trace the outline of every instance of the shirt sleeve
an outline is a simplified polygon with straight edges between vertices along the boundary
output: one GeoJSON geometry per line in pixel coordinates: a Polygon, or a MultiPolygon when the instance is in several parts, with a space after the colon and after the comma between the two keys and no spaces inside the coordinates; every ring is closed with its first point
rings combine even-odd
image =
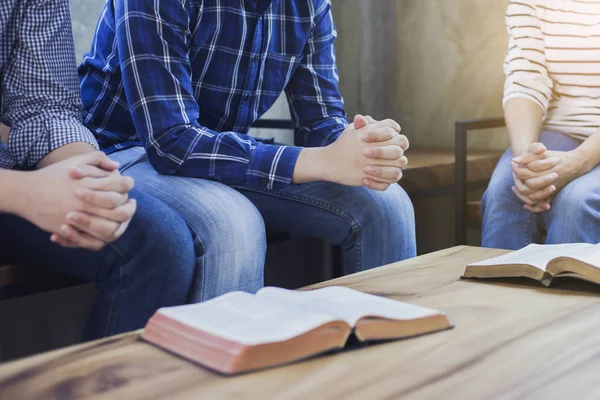
{"type": "Polygon", "coordinates": [[[86,142],[98,149],[97,143],[93,135],[82,123],[82,106],[78,79],[68,0],[32,0],[27,2],[22,19],[17,22],[18,30],[11,57],[6,66],[2,80],[2,103],[5,120],[10,123],[11,129],[8,140],[8,152],[17,165],[33,167],[49,153],[67,144],[77,142],[86,142]]]}
{"type": "Polygon", "coordinates": [[[137,133],[147,152],[149,161],[159,173],[211,179],[226,183],[273,189],[285,187],[291,183],[295,165],[301,148],[263,144],[250,137],[233,132],[217,132],[198,124],[201,110],[193,94],[189,53],[190,30],[189,23],[190,18],[184,2],[168,0],[127,0],[115,2],[116,29],[117,43],[126,95],[137,133]]]}
{"type": "Polygon", "coordinates": [[[544,36],[542,32],[539,18],[534,0],[511,0],[507,10],[506,22],[509,40],[509,48],[504,67],[506,77],[503,104],[513,98],[525,98],[534,102],[546,113],[552,94],[553,82],[548,75],[546,63],[546,57],[544,36]]]}
{"type": "Polygon", "coordinates": [[[303,59],[286,88],[286,92],[291,113],[295,126],[295,145],[309,147],[320,147],[325,146],[335,141],[348,124],[343,104],[343,99],[338,89],[339,77],[336,62],[336,56],[334,44],[337,34],[333,20],[330,0],[320,2],[312,1],[308,2],[314,7],[315,23],[304,51],[303,59]]]}

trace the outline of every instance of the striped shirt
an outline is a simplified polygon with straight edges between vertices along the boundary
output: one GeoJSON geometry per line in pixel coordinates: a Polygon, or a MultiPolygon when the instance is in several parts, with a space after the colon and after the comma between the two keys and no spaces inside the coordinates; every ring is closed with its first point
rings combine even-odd
{"type": "Polygon", "coordinates": [[[108,152],[143,144],[153,167],[161,173],[216,180],[227,184],[279,189],[290,184],[300,147],[263,144],[247,135],[249,127],[266,112],[285,89],[295,125],[295,145],[309,147],[324,146],[334,141],[347,125],[342,99],[337,87],[338,77],[335,61],[334,41],[336,37],[329,0],[200,0],[188,1],[166,0],[108,0],[100,17],[91,49],[80,68],[85,123],[96,135],[101,146],[108,152]]]}
{"type": "Polygon", "coordinates": [[[82,108],[76,70],[76,62],[68,0],[0,0],[0,116],[2,121],[11,127],[7,143],[0,143],[0,168],[33,168],[49,153],[67,144],[75,142],[86,142],[97,148],[95,137],[82,123],[82,108]]]}
{"type": "Polygon", "coordinates": [[[600,1],[586,0],[511,0],[507,12],[507,27],[509,35],[509,49],[505,64],[506,81],[505,85],[504,104],[510,99],[517,97],[528,98],[540,106],[545,114],[543,129],[563,133],[583,139],[598,130],[600,126],[600,1]]]}

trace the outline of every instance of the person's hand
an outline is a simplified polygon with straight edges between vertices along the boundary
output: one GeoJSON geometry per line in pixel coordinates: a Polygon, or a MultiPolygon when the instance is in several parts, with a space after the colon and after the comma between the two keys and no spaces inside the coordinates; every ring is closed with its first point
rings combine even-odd
{"type": "Polygon", "coordinates": [[[550,205],[552,200],[567,184],[586,173],[584,159],[576,150],[566,152],[545,150],[543,154],[543,158],[539,157],[538,158],[527,155],[515,158],[513,164],[513,173],[524,183],[524,188],[515,190],[519,195],[528,197],[525,208],[535,213],[546,211],[552,207],[550,205]]]}
{"type": "Polygon", "coordinates": [[[394,120],[374,121],[368,124],[366,120],[361,120],[361,116],[357,116],[354,121],[340,136],[335,142],[326,148],[329,153],[328,159],[333,160],[335,165],[330,165],[332,176],[337,183],[353,186],[366,186],[372,189],[383,191],[400,180],[402,176],[402,168],[406,167],[408,161],[404,155],[404,150],[403,146],[408,147],[408,143],[401,138],[399,134],[400,127],[394,120]]]}
{"type": "Polygon", "coordinates": [[[400,179],[402,173],[401,169],[407,165],[407,159],[400,150],[392,159],[377,159],[376,164],[377,170],[371,170],[369,166],[374,162],[364,153],[368,148],[376,146],[395,146],[400,148],[393,139],[373,144],[361,139],[370,135],[382,135],[384,131],[389,136],[393,138],[397,135],[398,124],[391,120],[386,120],[368,124],[356,130],[354,124],[350,124],[332,144],[322,148],[305,148],[301,151],[295,166],[293,177],[293,183],[304,183],[314,181],[327,181],[350,186],[366,186],[372,189],[383,191],[400,179]],[[392,132],[397,132],[395,136],[392,132]]]}
{"type": "MultiPolygon", "coordinates": [[[[67,224],[62,225],[60,232],[53,234],[51,240],[65,247],[74,248],[83,246],[90,249],[103,247],[107,244],[117,240],[126,230],[136,210],[136,199],[128,199],[127,193],[101,190],[94,190],[87,188],[79,188],[73,194],[83,202],[83,211],[75,211],[67,214],[67,224]]],[[[72,179],[97,178],[103,178],[111,176],[120,177],[118,170],[111,172],[88,166],[70,169],[69,174],[72,179]]]]}
{"type": "MultiPolygon", "coordinates": [[[[408,164],[408,160],[405,156],[405,152],[409,147],[409,142],[406,136],[401,134],[401,126],[395,121],[390,119],[385,121],[394,129],[381,129],[369,130],[361,134],[361,139],[371,145],[363,151],[363,155],[369,159],[369,163],[364,170],[368,176],[365,185],[375,189],[377,184],[385,184],[389,182],[385,178],[391,174],[388,164],[389,161],[402,160],[403,168],[408,164]]],[[[361,129],[370,124],[376,124],[379,122],[369,116],[363,116],[359,114],[355,116],[352,126],[356,129],[361,129]]],[[[402,168],[398,171],[393,171],[398,173],[397,183],[402,177],[402,168]]]]}
{"type": "Polygon", "coordinates": [[[22,189],[25,200],[22,206],[17,210],[17,214],[30,221],[42,229],[54,233],[50,239],[64,247],[77,247],[98,250],[116,239],[123,233],[134,213],[136,206],[135,201],[129,200],[127,193],[133,188],[133,180],[118,173],[118,165],[100,151],[77,156],[24,175],[22,189]]]}
{"type": "Polygon", "coordinates": [[[555,176],[548,174],[542,174],[554,166],[553,161],[555,160],[548,159],[546,147],[541,143],[536,142],[530,145],[517,156],[513,158],[512,165],[514,185],[511,189],[515,194],[524,204],[524,208],[532,212],[537,213],[546,211],[550,209],[550,205],[546,200],[555,190],[553,183],[555,176]],[[535,178],[531,174],[536,174],[535,178]]]}

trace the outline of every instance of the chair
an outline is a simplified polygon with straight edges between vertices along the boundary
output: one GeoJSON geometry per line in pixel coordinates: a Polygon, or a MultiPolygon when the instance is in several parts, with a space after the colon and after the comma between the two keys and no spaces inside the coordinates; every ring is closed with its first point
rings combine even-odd
{"type": "Polygon", "coordinates": [[[467,179],[467,136],[469,132],[481,132],[482,130],[505,127],[506,125],[503,117],[473,120],[463,120],[455,122],[455,234],[455,241],[456,245],[465,245],[467,240],[467,226],[477,227],[481,227],[481,222],[480,201],[467,202],[467,194],[468,190],[480,188],[485,188],[489,182],[489,178],[484,180],[478,180],[470,183],[467,179]]]}

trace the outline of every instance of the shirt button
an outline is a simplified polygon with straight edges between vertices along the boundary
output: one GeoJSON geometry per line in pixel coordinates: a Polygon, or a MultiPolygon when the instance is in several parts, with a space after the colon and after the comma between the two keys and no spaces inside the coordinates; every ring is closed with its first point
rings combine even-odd
{"type": "Polygon", "coordinates": [[[253,57],[253,61],[255,62],[259,62],[260,58],[260,56],[258,55],[254,55],[253,57]]]}
{"type": "Polygon", "coordinates": [[[243,101],[248,101],[250,99],[250,95],[248,94],[244,94],[242,98],[243,101]]]}

